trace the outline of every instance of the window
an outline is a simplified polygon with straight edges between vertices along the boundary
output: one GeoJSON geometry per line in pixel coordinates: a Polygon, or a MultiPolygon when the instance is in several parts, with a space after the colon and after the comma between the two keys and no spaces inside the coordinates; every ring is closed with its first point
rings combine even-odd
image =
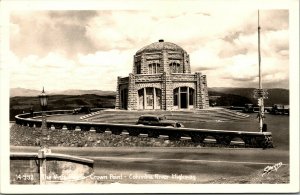
{"type": "Polygon", "coordinates": [[[121,108],[126,109],[127,109],[128,95],[128,89],[126,88],[127,89],[122,89],[120,94],[121,98],[121,108]]]}
{"type": "Polygon", "coordinates": [[[137,62],[136,63],[136,74],[141,74],[141,62],[139,61],[137,62]]]}
{"type": "Polygon", "coordinates": [[[173,102],[174,106],[178,107],[180,109],[189,109],[190,105],[192,107],[194,104],[195,93],[193,88],[187,87],[178,87],[173,90],[173,102]]]}
{"type": "Polygon", "coordinates": [[[146,99],[147,107],[150,107],[147,109],[153,108],[154,102],[153,92],[153,88],[146,88],[146,99]]]}
{"type": "Polygon", "coordinates": [[[194,89],[190,88],[189,89],[189,105],[194,105],[194,89]]]}
{"type": "Polygon", "coordinates": [[[170,72],[171,73],[180,73],[181,72],[180,69],[180,64],[174,62],[170,64],[170,70],[169,68],[170,72]]]}
{"type": "Polygon", "coordinates": [[[156,63],[151,63],[153,64],[149,64],[148,73],[151,74],[156,74],[160,72],[159,68],[160,70],[160,64],[156,63]]]}
{"type": "Polygon", "coordinates": [[[187,87],[181,87],[180,90],[182,92],[187,92],[187,87]]]}
{"type": "Polygon", "coordinates": [[[178,106],[178,89],[180,88],[176,88],[175,90],[174,88],[174,106],[178,106]]]}
{"type": "Polygon", "coordinates": [[[161,109],[161,89],[156,88],[152,87],[146,87],[139,90],[138,91],[138,108],[141,109],[161,109]]]}

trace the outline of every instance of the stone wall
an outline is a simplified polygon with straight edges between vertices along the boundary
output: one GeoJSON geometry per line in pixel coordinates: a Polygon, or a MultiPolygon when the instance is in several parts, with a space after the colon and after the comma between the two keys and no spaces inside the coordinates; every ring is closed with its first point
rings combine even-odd
{"type": "Polygon", "coordinates": [[[116,99],[115,108],[117,109],[121,109],[120,94],[121,90],[127,88],[128,88],[129,77],[121,78],[123,77],[118,77],[117,80],[116,95],[116,99]]]}
{"type": "Polygon", "coordinates": [[[116,109],[121,109],[120,96],[120,90],[124,88],[128,87],[128,110],[136,110],[138,106],[138,90],[148,87],[160,88],[162,93],[161,98],[161,109],[166,110],[173,110],[173,89],[180,87],[189,87],[195,90],[195,99],[194,108],[199,109],[209,108],[209,102],[206,77],[199,72],[195,74],[166,74],[168,73],[149,75],[148,74],[142,75],[143,74],[138,75],[130,74],[128,80],[128,84],[121,84],[118,78],[118,90],[116,98],[116,109]]]}
{"type": "Polygon", "coordinates": [[[165,91],[166,95],[165,96],[165,100],[166,110],[172,110],[173,108],[173,83],[171,79],[171,76],[170,76],[166,74],[165,80],[166,78],[165,85],[165,91]]]}
{"type": "Polygon", "coordinates": [[[115,109],[120,109],[120,88],[119,90],[120,82],[120,77],[118,77],[117,80],[116,94],[116,98],[115,109]]]}
{"type": "Polygon", "coordinates": [[[73,156],[58,154],[48,154],[51,156],[45,158],[45,168],[46,170],[45,175],[40,175],[40,164],[43,159],[39,158],[36,153],[18,153],[16,154],[12,153],[10,159],[10,184],[40,184],[41,178],[44,184],[51,184],[55,183],[59,184],[72,183],[90,183],[91,181],[86,177],[90,176],[93,172],[93,161],[91,160],[79,158],[73,156]]]}
{"type": "Polygon", "coordinates": [[[165,73],[169,74],[170,70],[170,64],[174,62],[180,64],[180,72],[183,73],[191,73],[189,58],[189,56],[186,52],[182,52],[176,51],[178,52],[162,50],[164,51],[159,52],[147,53],[138,54],[134,56],[134,61],[132,73],[136,75],[137,69],[137,64],[139,64],[140,62],[141,68],[141,74],[148,74],[149,72],[148,67],[149,69],[149,64],[155,63],[159,63],[160,65],[159,73],[167,72],[165,73]]]}
{"type": "Polygon", "coordinates": [[[34,157],[20,157],[16,158],[11,158],[10,165],[10,183],[13,184],[39,184],[40,182],[39,170],[39,166],[37,165],[36,160],[34,157]]]}
{"type": "Polygon", "coordinates": [[[129,75],[128,93],[128,110],[135,110],[137,107],[137,92],[135,84],[135,75],[131,73],[129,75]]]}

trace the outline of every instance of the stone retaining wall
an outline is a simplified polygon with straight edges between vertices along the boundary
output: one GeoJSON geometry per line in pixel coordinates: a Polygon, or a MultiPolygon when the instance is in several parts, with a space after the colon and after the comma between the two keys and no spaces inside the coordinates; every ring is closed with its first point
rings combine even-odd
{"type": "Polygon", "coordinates": [[[39,157],[38,153],[11,153],[10,158],[10,184],[41,184],[41,179],[43,184],[48,184],[85,183],[91,183],[89,176],[93,174],[93,167],[94,161],[92,160],[77,157],[68,155],[58,154],[52,153],[48,153],[42,158],[39,157]],[[41,163],[45,163],[44,166],[45,170],[45,174],[42,174],[41,167],[41,163]]]}
{"type": "MultiPolygon", "coordinates": [[[[251,132],[237,131],[215,130],[206,129],[184,128],[163,127],[151,126],[145,126],[125,124],[100,123],[90,122],[83,122],[61,121],[55,121],[47,120],[47,129],[63,129],[85,131],[93,131],[97,133],[103,133],[106,131],[110,131],[116,135],[120,135],[124,131],[128,132],[132,136],[137,136],[141,134],[148,134],[148,137],[153,137],[155,138],[161,135],[169,136],[169,140],[179,140],[183,137],[191,137],[192,141],[202,143],[206,137],[211,137],[216,138],[217,144],[224,145],[229,145],[232,140],[237,138],[243,140],[246,147],[255,147],[268,148],[273,147],[272,134],[271,132],[251,132]]],[[[32,127],[41,127],[41,120],[29,118],[30,113],[26,114],[16,115],[16,124],[32,127]]],[[[59,114],[59,111],[48,111],[47,114],[54,113],[59,114]]],[[[66,113],[68,111],[61,111],[62,113],[66,113]]],[[[35,113],[36,116],[39,113],[35,113]]]]}

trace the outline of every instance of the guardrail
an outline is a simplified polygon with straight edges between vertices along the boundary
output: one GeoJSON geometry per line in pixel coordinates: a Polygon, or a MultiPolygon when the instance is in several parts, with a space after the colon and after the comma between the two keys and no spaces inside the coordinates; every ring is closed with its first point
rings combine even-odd
{"type": "MultiPolygon", "coordinates": [[[[217,130],[206,129],[186,128],[161,127],[153,126],[149,126],[126,124],[99,123],[95,122],[84,122],[62,121],[57,121],[47,120],[47,128],[56,129],[61,129],[65,128],[69,130],[94,131],[97,133],[103,133],[106,131],[110,131],[114,134],[119,135],[124,131],[128,132],[130,136],[137,136],[141,134],[148,134],[148,137],[158,138],[161,135],[169,136],[169,140],[179,140],[183,137],[191,137],[192,142],[201,143],[208,137],[213,137],[216,141],[217,144],[224,145],[230,145],[231,141],[237,139],[241,139],[245,143],[245,147],[266,148],[273,148],[272,133],[270,132],[253,132],[239,131],[217,130]]],[[[41,127],[42,121],[37,118],[31,118],[34,117],[41,116],[41,112],[36,112],[31,115],[30,113],[22,114],[15,116],[16,123],[23,126],[36,127],[41,127]]],[[[45,115],[70,114],[73,112],[70,110],[58,110],[54,111],[47,111],[45,115]]]]}

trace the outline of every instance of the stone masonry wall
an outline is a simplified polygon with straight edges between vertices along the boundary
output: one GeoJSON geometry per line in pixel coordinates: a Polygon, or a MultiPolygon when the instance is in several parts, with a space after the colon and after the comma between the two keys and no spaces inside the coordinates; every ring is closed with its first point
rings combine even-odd
{"type": "Polygon", "coordinates": [[[202,104],[201,97],[202,99],[201,94],[201,89],[200,85],[201,81],[201,74],[200,72],[196,72],[196,108],[200,109],[202,106],[202,104]]]}
{"type": "MultiPolygon", "coordinates": [[[[185,86],[193,88],[195,91],[195,98],[194,107],[197,109],[209,108],[209,103],[206,76],[198,72],[194,74],[191,74],[190,61],[189,56],[186,51],[182,50],[169,50],[163,49],[159,51],[137,53],[139,54],[134,55],[134,60],[132,72],[129,76],[128,81],[128,110],[136,110],[138,105],[138,90],[147,87],[151,87],[160,88],[162,93],[161,96],[161,110],[169,110],[173,109],[173,92],[174,88],[179,87],[185,86]],[[157,74],[149,74],[149,64],[153,63],[159,63],[160,65],[159,69],[157,74]],[[176,63],[180,64],[180,73],[170,74],[170,63],[176,63]],[[140,63],[141,69],[141,74],[136,74],[137,68],[137,63],[140,63]]],[[[120,85],[123,84],[122,80],[118,77],[116,100],[116,109],[120,109],[121,105],[120,100],[120,85]]]]}
{"type": "MultiPolygon", "coordinates": [[[[207,85],[206,76],[201,74],[199,71],[195,74],[177,74],[167,75],[166,73],[154,75],[138,75],[130,74],[128,80],[128,110],[136,110],[138,105],[138,90],[148,87],[154,87],[160,89],[162,93],[161,96],[161,109],[166,110],[173,110],[173,90],[178,87],[189,87],[195,89],[195,108],[200,109],[209,108],[209,102],[207,85]]],[[[125,84],[120,82],[122,78],[118,78],[118,89],[116,99],[116,109],[119,109],[121,107],[120,98],[120,86],[125,84]]]]}
{"type": "Polygon", "coordinates": [[[135,86],[135,78],[134,74],[130,73],[129,75],[129,79],[128,96],[128,110],[135,110],[137,107],[137,100],[136,96],[137,92],[135,86]]]}
{"type": "Polygon", "coordinates": [[[197,106],[198,109],[204,109],[209,107],[208,91],[207,87],[206,76],[201,74],[202,73],[198,72],[196,73],[197,81],[197,90],[196,94],[197,106]]]}
{"type": "Polygon", "coordinates": [[[206,75],[202,75],[203,91],[204,95],[203,93],[203,101],[202,99],[203,103],[203,107],[202,108],[204,109],[209,107],[209,100],[208,91],[207,82],[206,75]]]}
{"type": "Polygon", "coordinates": [[[170,75],[166,75],[166,79],[165,83],[166,87],[165,92],[166,96],[165,97],[166,110],[172,110],[173,108],[173,83],[171,79],[171,76],[170,75]]]}
{"type": "Polygon", "coordinates": [[[116,98],[115,109],[120,109],[120,92],[119,87],[120,83],[119,85],[120,82],[119,82],[121,78],[122,77],[118,77],[117,80],[116,98]]]}

